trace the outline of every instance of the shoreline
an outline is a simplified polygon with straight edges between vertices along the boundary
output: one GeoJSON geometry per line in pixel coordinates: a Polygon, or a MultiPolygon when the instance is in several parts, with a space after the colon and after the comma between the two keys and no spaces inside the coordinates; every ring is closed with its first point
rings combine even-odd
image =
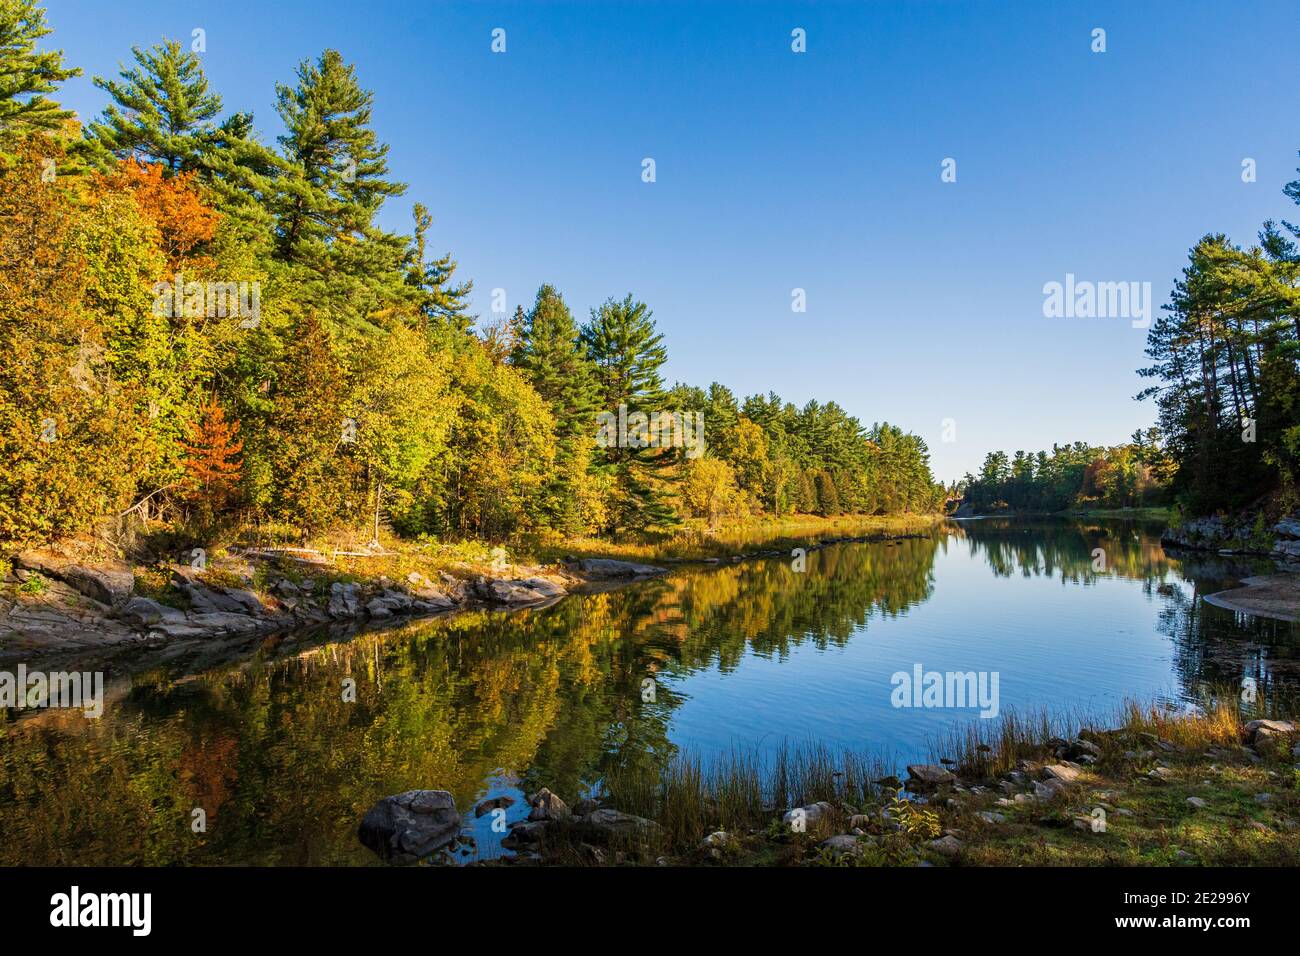
{"type": "Polygon", "coordinates": [[[686,550],[685,556],[662,555],[655,564],[625,559],[628,549],[612,543],[598,550],[573,548],[555,560],[536,563],[441,561],[406,551],[336,552],[332,562],[313,549],[230,549],[203,572],[174,564],[143,566],[120,561],[83,560],[57,546],[16,554],[0,590],[0,664],[83,658],[207,641],[270,637],[319,627],[385,624],[429,619],[476,609],[515,610],[546,607],[571,594],[616,588],[662,576],[680,568],[707,568],[789,555],[789,549],[769,545],[803,529],[806,539],[798,544],[807,554],[835,544],[883,542],[922,537],[929,532],[886,530],[894,526],[935,525],[939,519],[901,520],[864,518],[804,520],[774,527],[768,545],[739,550],[720,539],[709,542],[722,553],[686,550]],[[834,534],[846,528],[876,528],[861,534],[834,534]]]}
{"type": "Polygon", "coordinates": [[[933,763],[911,763],[901,781],[890,766],[866,754],[807,748],[781,751],[767,767],[752,753],[741,753],[706,772],[696,758],[680,758],[647,778],[608,776],[599,794],[555,793],[543,785],[531,794],[517,788],[478,797],[461,815],[447,790],[416,790],[380,799],[365,816],[357,837],[387,863],[410,864],[422,859],[479,866],[732,866],[751,867],[1277,865],[1300,864],[1300,792],[1288,782],[1292,764],[1300,755],[1300,732],[1294,720],[1243,717],[1236,696],[1228,692],[1203,710],[1182,714],[1129,702],[1112,721],[1070,720],[1010,716],[993,727],[958,731],[941,741],[933,763]],[[507,830],[499,848],[513,855],[479,857],[469,820],[497,814],[507,830]],[[384,832],[385,815],[421,802],[438,807],[436,818],[415,818],[415,829],[384,832]],[[468,848],[475,859],[456,858],[468,848]]]}
{"type": "Polygon", "coordinates": [[[1300,621],[1300,573],[1280,573],[1243,578],[1239,586],[1205,596],[1204,600],[1212,605],[1229,610],[1267,618],[1291,622],[1300,621]]]}

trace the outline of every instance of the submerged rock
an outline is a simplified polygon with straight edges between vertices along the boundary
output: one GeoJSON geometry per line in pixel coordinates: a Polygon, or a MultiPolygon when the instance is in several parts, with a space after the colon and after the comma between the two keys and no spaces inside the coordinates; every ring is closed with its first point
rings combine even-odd
{"type": "Polygon", "coordinates": [[[358,837],[362,843],[387,862],[410,864],[452,842],[460,832],[461,819],[450,793],[442,790],[411,790],[379,801],[366,813],[358,829],[358,837]]]}

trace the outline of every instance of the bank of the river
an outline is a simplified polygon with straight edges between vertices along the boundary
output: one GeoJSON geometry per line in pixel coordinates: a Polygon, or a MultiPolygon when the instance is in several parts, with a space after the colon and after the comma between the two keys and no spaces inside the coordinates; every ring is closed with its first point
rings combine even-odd
{"type": "Polygon", "coordinates": [[[545,606],[576,590],[613,587],[665,573],[669,564],[716,564],[789,554],[796,545],[806,552],[841,543],[900,539],[926,533],[939,519],[934,516],[820,518],[806,515],[794,520],[743,523],[717,530],[690,527],[655,543],[621,544],[595,539],[497,549],[478,543],[427,545],[395,542],[370,551],[244,545],[206,552],[192,551],[190,562],[132,563],[89,542],[73,542],[20,553],[0,567],[0,662],[134,645],[270,634],[339,622],[381,622],[404,617],[445,614],[472,607],[513,608],[545,606]]]}
{"type": "MultiPolygon", "coordinates": [[[[1059,737],[1050,721],[1003,721],[993,734],[956,739],[941,760],[908,766],[905,780],[883,774],[878,763],[813,747],[787,754],[764,772],[754,758],[739,757],[711,771],[680,761],[654,781],[613,777],[601,799],[579,799],[544,788],[529,796],[529,817],[512,824],[504,845],[516,853],[491,865],[817,865],[821,866],[944,865],[1300,865],[1300,736],[1293,721],[1242,718],[1232,696],[1206,712],[1177,715],[1163,709],[1131,706],[1111,730],[1080,729],[1059,737]]],[[[403,816],[408,849],[417,847],[421,835],[442,846],[454,844],[460,819],[445,793],[424,804],[440,810],[403,816]]],[[[405,861],[363,824],[361,838],[395,863],[405,861]]],[[[477,817],[497,811],[514,800],[498,797],[474,808],[477,817]]],[[[393,808],[382,800],[366,819],[372,826],[393,808]]]]}

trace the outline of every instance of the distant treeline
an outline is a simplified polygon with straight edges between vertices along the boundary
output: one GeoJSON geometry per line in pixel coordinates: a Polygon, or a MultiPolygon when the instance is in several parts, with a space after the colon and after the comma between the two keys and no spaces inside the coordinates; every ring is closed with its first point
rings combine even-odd
{"type": "Polygon", "coordinates": [[[1006,509],[1020,511],[1053,512],[1076,508],[1115,508],[1149,506],[1166,503],[1172,463],[1161,446],[1156,428],[1133,434],[1131,443],[1109,448],[1093,447],[1081,442],[1053,446],[1051,453],[1040,451],[1035,454],[1018,451],[1011,458],[1003,451],[988,453],[978,476],[966,475],[956,489],[981,514],[1006,509]]]}
{"type": "Polygon", "coordinates": [[[942,501],[923,441],[886,424],[865,427],[833,403],[794,406],[772,395],[738,401],[723,387],[664,386],[661,371],[668,354],[648,308],[630,295],[605,301],[579,325],[557,290],[543,285],[529,306],[477,329],[454,258],[429,254],[431,214],[416,202],[410,232],[388,232],[375,223],[381,205],[407,188],[388,176],[387,149],[371,127],[372,97],[336,50],[301,63],[291,84],[276,86],[276,111],[283,130],[272,146],[255,137],[251,113],[225,113],[196,56],[174,41],[132,51],[134,62],[114,78],[93,78],[108,100],[102,115],[83,126],[48,96],[77,71],[37,43],[50,31],[35,0],[0,0],[0,141],[0,527],[0,545],[32,543],[82,531],[125,511],[165,518],[200,537],[244,521],[303,537],[342,527],[499,539],[522,533],[614,535],[670,527],[687,515],[934,511],[942,501]],[[703,411],[705,451],[632,441],[598,445],[598,415],[703,411]]]}

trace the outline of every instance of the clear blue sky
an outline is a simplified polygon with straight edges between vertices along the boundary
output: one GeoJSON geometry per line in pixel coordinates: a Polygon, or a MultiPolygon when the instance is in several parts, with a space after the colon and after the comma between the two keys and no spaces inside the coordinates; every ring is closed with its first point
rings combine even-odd
{"type": "Polygon", "coordinates": [[[975,470],[989,448],[1036,450],[1057,441],[1118,442],[1153,419],[1150,404],[1134,402],[1145,334],[1123,319],[1045,319],[1042,286],[1069,273],[1096,281],[1149,281],[1161,305],[1193,242],[1210,230],[1249,244],[1265,218],[1300,218],[1280,189],[1295,173],[1300,145],[1296,2],[710,4],[480,3],[301,0],[49,0],[52,38],[87,75],[67,83],[61,98],[87,118],[105,105],[88,76],[114,74],[133,46],[207,30],[205,69],[228,109],[252,110],[264,139],[279,134],[273,83],[291,81],[297,61],[335,46],[376,94],[375,126],[391,149],[391,171],[411,189],[383,213],[386,226],[407,226],[411,201],[423,201],[435,215],[432,245],[451,250],[475,285],[474,309],[488,316],[492,288],[506,288],[510,311],[545,282],[556,284],[580,319],[606,296],[632,293],[650,305],[669,345],[668,381],[723,382],[742,395],[772,389],[793,402],[835,399],[866,423],[887,419],[925,437],[940,479],[975,470]],[[1107,53],[1090,52],[1092,28],[1107,30],[1107,53]],[[807,54],[789,49],[794,27],[807,30],[807,54]],[[940,163],[957,159],[957,183],[940,182],[940,163]],[[1258,182],[1241,182],[1242,158],[1256,159],[1258,182]],[[790,311],[795,286],[807,289],[807,313],[790,311]],[[641,182],[642,158],[656,159],[657,183],[641,182]],[[489,50],[495,27],[507,30],[507,53],[489,50]],[[943,419],[956,419],[957,442],[942,442],[943,419]]]}

